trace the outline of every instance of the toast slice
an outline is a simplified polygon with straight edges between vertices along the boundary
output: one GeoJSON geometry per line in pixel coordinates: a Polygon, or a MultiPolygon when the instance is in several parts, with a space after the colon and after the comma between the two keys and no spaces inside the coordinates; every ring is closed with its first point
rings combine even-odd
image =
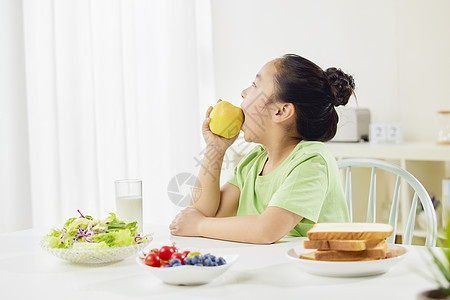
{"type": "Polygon", "coordinates": [[[390,236],[393,232],[393,228],[390,224],[374,223],[316,223],[307,233],[307,237],[311,240],[367,240],[384,239],[390,236]]]}
{"type": "Polygon", "coordinates": [[[397,257],[398,255],[397,251],[393,249],[387,249],[386,252],[386,258],[390,258],[397,257]]]}
{"type": "Polygon", "coordinates": [[[345,259],[316,259],[315,256],[315,251],[304,254],[300,255],[300,259],[314,260],[317,261],[339,261],[343,262],[356,261],[368,261],[381,259],[383,258],[370,258],[362,257],[356,258],[358,257],[352,257],[345,259]]]}
{"type": "Polygon", "coordinates": [[[303,239],[303,248],[306,249],[329,250],[352,251],[360,251],[374,248],[384,241],[384,239],[366,240],[315,240],[303,239]]]}
{"type": "Polygon", "coordinates": [[[324,261],[361,261],[374,260],[386,258],[387,243],[388,242],[384,241],[377,246],[376,248],[359,251],[349,251],[329,250],[321,251],[323,250],[318,250],[308,253],[300,255],[300,258],[305,259],[324,261]]]}

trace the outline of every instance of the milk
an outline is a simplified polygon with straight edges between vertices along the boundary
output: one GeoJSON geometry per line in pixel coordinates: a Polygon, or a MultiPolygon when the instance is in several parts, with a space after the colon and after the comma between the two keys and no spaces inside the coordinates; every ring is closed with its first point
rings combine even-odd
{"type": "Polygon", "coordinates": [[[119,220],[122,220],[127,223],[137,221],[138,228],[138,232],[142,233],[143,221],[142,198],[141,196],[127,196],[123,197],[116,197],[116,214],[119,220]]]}

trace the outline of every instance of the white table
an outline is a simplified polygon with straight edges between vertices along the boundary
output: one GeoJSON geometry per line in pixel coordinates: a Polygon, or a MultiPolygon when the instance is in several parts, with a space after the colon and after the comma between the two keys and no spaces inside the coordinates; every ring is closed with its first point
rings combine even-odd
{"type": "Polygon", "coordinates": [[[435,283],[424,278],[431,274],[424,260],[428,258],[425,247],[415,246],[408,246],[408,256],[400,263],[384,274],[375,276],[358,278],[340,278],[324,277],[308,274],[286,257],[287,249],[301,247],[301,238],[286,239],[273,245],[253,245],[198,238],[172,237],[165,226],[148,226],[145,231],[156,233],[150,247],[158,247],[175,242],[179,248],[188,250],[192,248],[223,254],[240,254],[239,260],[225,273],[220,277],[207,284],[198,286],[174,286],[165,284],[139,266],[132,257],[116,263],[97,266],[89,266],[72,264],[50,255],[39,248],[39,240],[45,231],[36,229],[4,234],[0,234],[0,299],[173,299],[195,299],[211,297],[226,299],[403,299],[415,299],[418,293],[425,290],[435,288],[435,283]]]}

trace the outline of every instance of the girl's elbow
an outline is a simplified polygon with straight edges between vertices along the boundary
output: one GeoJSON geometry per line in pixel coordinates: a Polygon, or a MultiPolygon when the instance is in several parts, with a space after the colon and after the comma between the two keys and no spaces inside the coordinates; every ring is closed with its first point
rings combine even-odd
{"type": "Polygon", "coordinates": [[[257,232],[258,239],[260,244],[268,244],[266,245],[272,244],[280,240],[284,235],[273,228],[267,228],[267,226],[261,226],[258,233],[257,232]]]}
{"type": "Polygon", "coordinates": [[[260,244],[264,245],[268,245],[276,243],[280,238],[273,238],[269,236],[270,237],[265,237],[261,240],[260,244]]]}

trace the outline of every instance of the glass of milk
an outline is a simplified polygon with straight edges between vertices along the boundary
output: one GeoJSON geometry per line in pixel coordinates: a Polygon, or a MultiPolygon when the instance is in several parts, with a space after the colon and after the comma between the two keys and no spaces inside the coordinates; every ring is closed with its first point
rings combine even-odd
{"type": "Polygon", "coordinates": [[[116,209],[116,214],[119,219],[124,221],[127,223],[137,221],[138,228],[138,232],[142,233],[143,227],[143,220],[142,197],[142,180],[136,179],[123,179],[115,181],[116,209]]]}

